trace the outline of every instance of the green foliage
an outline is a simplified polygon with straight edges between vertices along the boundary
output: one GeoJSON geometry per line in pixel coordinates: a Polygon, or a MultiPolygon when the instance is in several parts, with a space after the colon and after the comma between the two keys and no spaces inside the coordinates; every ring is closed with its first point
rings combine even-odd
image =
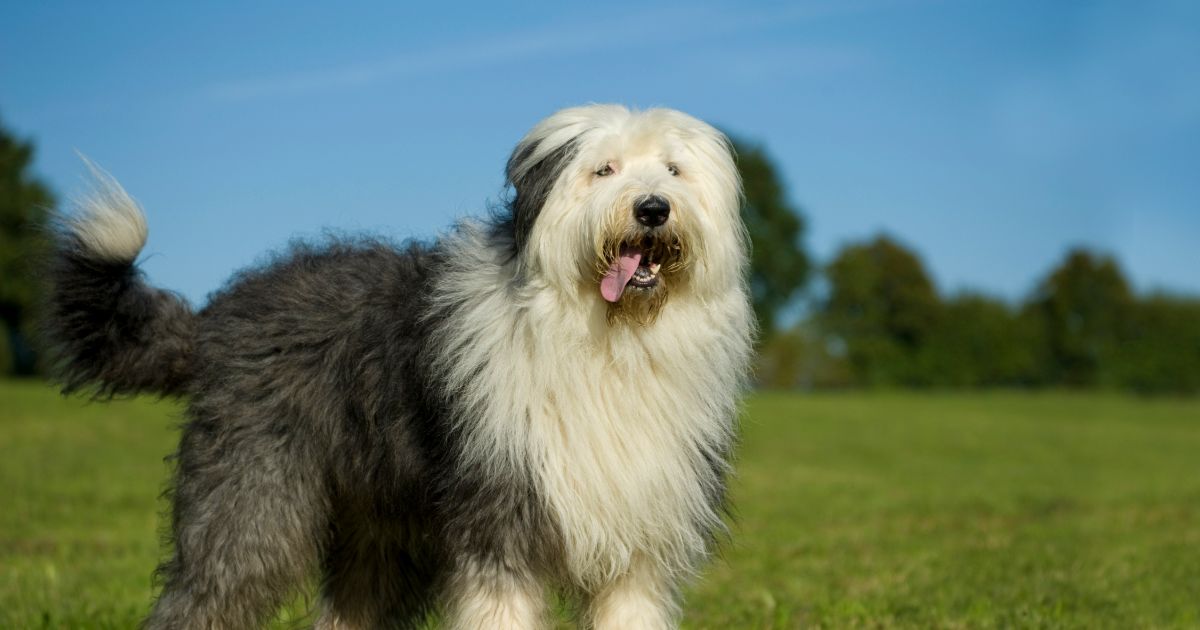
{"type": "Polygon", "coordinates": [[[940,305],[938,295],[922,263],[916,255],[889,237],[880,235],[866,244],[853,244],[843,248],[825,270],[830,292],[821,307],[820,316],[824,329],[845,345],[846,356],[858,382],[869,385],[896,383],[914,384],[924,380],[914,370],[921,346],[928,340],[940,317],[940,305]]]}
{"type": "Polygon", "coordinates": [[[1003,386],[1054,386],[1124,388],[1144,392],[1200,393],[1200,299],[1161,295],[1137,298],[1114,259],[1075,249],[1041,282],[1031,299],[1018,308],[980,294],[968,293],[942,299],[915,254],[884,235],[870,242],[845,245],[825,271],[830,291],[812,321],[766,345],[760,364],[761,382],[767,385],[816,387],[842,385],[968,387],[1003,386]],[[845,365],[827,351],[831,341],[842,346],[845,365]],[[834,379],[840,366],[845,382],[834,379]]]}
{"type": "Polygon", "coordinates": [[[0,320],[0,376],[10,374],[13,366],[13,357],[10,339],[11,334],[3,320],[0,320]]]}
{"type": "Polygon", "coordinates": [[[1119,383],[1138,391],[1152,393],[1156,392],[1187,393],[1200,391],[1200,300],[1158,294],[1139,301],[1133,306],[1125,338],[1113,357],[1119,383]]]}
{"type": "Polygon", "coordinates": [[[44,227],[54,200],[48,189],[29,173],[33,155],[32,145],[18,140],[0,126],[0,319],[10,332],[8,341],[12,368],[19,373],[31,373],[34,368],[34,361],[28,349],[34,310],[37,301],[38,285],[33,266],[48,246],[44,227]]]}
{"type": "MultiPolygon", "coordinates": [[[[686,592],[684,628],[1083,628],[1198,627],[1200,612],[1194,586],[1200,583],[1200,423],[1200,400],[1140,399],[1112,394],[928,394],[859,392],[809,395],[759,394],[748,402],[733,497],[738,516],[729,545],[686,592]]],[[[0,628],[133,628],[149,608],[153,593],[151,574],[161,554],[157,532],[167,516],[160,492],[171,470],[162,458],[176,446],[177,405],[143,399],[99,405],[64,398],[35,382],[0,382],[0,477],[6,485],[0,517],[0,628]]],[[[297,599],[272,626],[301,627],[314,597],[297,599]]]]}
{"type": "Polygon", "coordinates": [[[1028,314],[1016,312],[1002,301],[978,293],[965,293],[950,298],[941,306],[938,326],[931,333],[918,353],[917,370],[924,385],[960,387],[1003,386],[1023,386],[1036,384],[1044,358],[1040,350],[1044,345],[1040,323],[1028,314]]]}
{"type": "Polygon", "coordinates": [[[753,304],[762,337],[768,338],[776,332],[776,319],[781,309],[789,304],[803,287],[809,275],[811,263],[802,246],[805,225],[800,211],[789,203],[784,186],[775,166],[763,147],[735,140],[733,144],[737,157],[737,164],[743,183],[745,198],[742,214],[752,243],[750,285],[753,304]]]}
{"type": "Polygon", "coordinates": [[[1111,385],[1116,383],[1115,366],[1118,346],[1129,335],[1134,301],[1129,285],[1114,259],[1077,249],[1068,253],[1065,261],[1041,283],[1030,306],[1041,317],[1045,327],[1047,346],[1050,356],[1050,378],[1055,382],[1073,386],[1111,385]]]}

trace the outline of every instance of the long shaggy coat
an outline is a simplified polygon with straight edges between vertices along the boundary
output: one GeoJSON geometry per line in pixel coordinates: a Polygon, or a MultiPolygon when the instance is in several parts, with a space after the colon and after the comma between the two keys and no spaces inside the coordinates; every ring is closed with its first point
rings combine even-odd
{"type": "Polygon", "coordinates": [[[745,285],[746,237],[739,218],[740,186],[728,144],[714,128],[677,111],[593,106],[563,110],[540,123],[518,144],[506,168],[513,195],[500,216],[460,224],[435,242],[401,245],[365,238],[293,246],[264,265],[239,273],[198,312],[172,293],[148,286],[134,263],[147,235],[143,213],[114,180],[99,172],[97,192],[60,229],[48,326],[67,388],[106,395],[151,392],[184,398],[187,406],[172,488],[171,556],[161,565],[162,590],[146,626],[153,628],[246,628],[260,626],[313,571],[321,575],[320,627],[413,627],[438,614],[453,628],[531,628],[547,623],[546,591],[554,589],[578,601],[581,621],[595,628],[664,628],[677,622],[679,584],[695,571],[722,529],[725,480],[753,330],[745,285]]]}

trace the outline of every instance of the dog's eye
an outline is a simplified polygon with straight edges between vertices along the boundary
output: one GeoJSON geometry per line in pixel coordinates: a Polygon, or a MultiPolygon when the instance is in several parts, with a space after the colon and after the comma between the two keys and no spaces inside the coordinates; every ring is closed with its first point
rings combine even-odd
{"type": "Polygon", "coordinates": [[[615,172],[611,165],[607,163],[604,165],[594,173],[596,176],[603,177],[610,176],[615,172]]]}
{"type": "Polygon", "coordinates": [[[668,172],[673,176],[679,176],[679,169],[676,165],[672,163],[668,163],[667,168],[668,172]]]}

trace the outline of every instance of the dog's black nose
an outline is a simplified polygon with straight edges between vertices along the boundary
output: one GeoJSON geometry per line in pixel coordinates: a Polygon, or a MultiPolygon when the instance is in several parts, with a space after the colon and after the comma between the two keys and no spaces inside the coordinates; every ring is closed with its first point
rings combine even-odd
{"type": "Polygon", "coordinates": [[[668,219],[670,208],[669,202],[664,198],[657,196],[650,196],[640,200],[635,204],[634,213],[638,222],[647,227],[655,227],[663,225],[668,219]]]}

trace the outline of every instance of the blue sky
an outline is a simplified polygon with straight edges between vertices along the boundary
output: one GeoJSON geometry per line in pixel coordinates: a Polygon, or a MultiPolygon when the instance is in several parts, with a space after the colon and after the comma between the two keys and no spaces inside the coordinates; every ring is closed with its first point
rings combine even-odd
{"type": "Polygon", "coordinates": [[[325,228],[382,233],[397,238],[433,236],[457,217],[480,214],[501,195],[502,166],[511,147],[534,122],[561,107],[592,101],[679,108],[768,147],[809,222],[808,248],[825,260],[843,243],[887,231],[918,250],[944,291],[972,288],[1019,300],[1072,244],[1117,254],[1137,288],[1200,292],[1200,3],[1110,2],[867,1],[768,3],[543,3],[353,3],[7,2],[0,48],[0,122],[38,145],[36,171],[65,198],[82,190],[84,168],[73,153],[77,148],[116,175],[147,210],[152,233],[142,264],[152,280],[200,302],[232,273],[296,236],[317,235],[325,228]]]}

